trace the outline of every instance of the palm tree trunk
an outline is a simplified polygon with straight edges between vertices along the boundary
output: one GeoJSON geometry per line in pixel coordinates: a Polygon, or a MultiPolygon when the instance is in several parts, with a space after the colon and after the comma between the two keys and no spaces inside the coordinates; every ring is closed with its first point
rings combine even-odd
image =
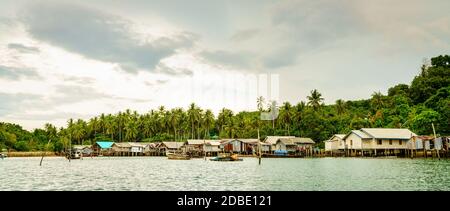
{"type": "Polygon", "coordinates": [[[195,137],[194,130],[194,124],[192,121],[191,134],[192,139],[196,138],[195,137]]]}

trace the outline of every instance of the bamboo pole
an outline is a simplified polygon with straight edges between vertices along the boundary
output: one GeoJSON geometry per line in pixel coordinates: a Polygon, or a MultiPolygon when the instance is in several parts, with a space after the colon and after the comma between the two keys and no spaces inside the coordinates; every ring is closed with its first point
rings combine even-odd
{"type": "Polygon", "coordinates": [[[48,146],[51,141],[51,139],[50,139],[47,144],[46,146],[46,150],[45,148],[44,151],[40,161],[40,166],[42,166],[43,159],[45,155],[46,151],[48,148],[48,146]]]}

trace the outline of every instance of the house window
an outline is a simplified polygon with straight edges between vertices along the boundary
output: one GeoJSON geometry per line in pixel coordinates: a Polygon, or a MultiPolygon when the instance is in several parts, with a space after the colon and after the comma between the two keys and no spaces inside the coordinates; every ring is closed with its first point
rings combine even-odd
{"type": "Polygon", "coordinates": [[[389,145],[392,145],[392,140],[389,140],[389,145]]]}
{"type": "Polygon", "coordinates": [[[399,145],[402,145],[402,140],[399,140],[399,145]]]}
{"type": "Polygon", "coordinates": [[[382,140],[378,140],[377,142],[379,142],[376,144],[381,145],[382,145],[382,140]]]}
{"type": "Polygon", "coordinates": [[[353,145],[353,141],[351,139],[350,141],[350,146],[352,146],[353,145]]]}

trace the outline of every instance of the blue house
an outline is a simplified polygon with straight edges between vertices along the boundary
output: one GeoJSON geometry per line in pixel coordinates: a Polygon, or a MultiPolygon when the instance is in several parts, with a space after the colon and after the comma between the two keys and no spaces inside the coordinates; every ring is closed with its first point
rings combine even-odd
{"type": "Polygon", "coordinates": [[[111,141],[97,141],[93,146],[93,152],[94,150],[95,154],[100,155],[107,154],[111,153],[112,147],[112,145],[115,143],[111,141]]]}

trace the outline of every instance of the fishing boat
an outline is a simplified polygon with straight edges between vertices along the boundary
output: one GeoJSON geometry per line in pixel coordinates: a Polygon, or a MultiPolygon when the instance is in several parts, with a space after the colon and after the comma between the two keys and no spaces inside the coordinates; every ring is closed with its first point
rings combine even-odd
{"type": "Polygon", "coordinates": [[[169,158],[167,159],[176,160],[189,160],[190,158],[190,156],[188,154],[180,152],[167,152],[166,155],[169,158]]]}
{"type": "Polygon", "coordinates": [[[224,153],[220,154],[216,157],[209,159],[212,161],[243,161],[243,159],[242,158],[238,158],[238,155],[237,154],[233,154],[224,153]]]}
{"type": "Polygon", "coordinates": [[[71,151],[68,153],[66,153],[66,158],[71,159],[80,159],[81,157],[81,152],[79,151],[71,151]]]}

